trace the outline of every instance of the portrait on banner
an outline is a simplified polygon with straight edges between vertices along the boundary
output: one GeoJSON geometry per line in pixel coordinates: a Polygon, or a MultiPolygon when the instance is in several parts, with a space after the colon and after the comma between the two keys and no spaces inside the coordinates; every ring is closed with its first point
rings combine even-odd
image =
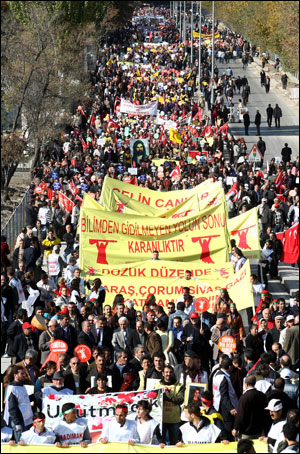
{"type": "Polygon", "coordinates": [[[186,386],[185,396],[184,405],[187,405],[191,403],[195,403],[201,405],[201,396],[203,392],[207,390],[207,385],[204,383],[187,383],[186,386]]]}
{"type": "Polygon", "coordinates": [[[139,166],[141,162],[146,160],[147,156],[149,156],[149,143],[148,139],[134,139],[130,140],[130,151],[132,163],[133,167],[135,162],[135,166],[139,166]]]}

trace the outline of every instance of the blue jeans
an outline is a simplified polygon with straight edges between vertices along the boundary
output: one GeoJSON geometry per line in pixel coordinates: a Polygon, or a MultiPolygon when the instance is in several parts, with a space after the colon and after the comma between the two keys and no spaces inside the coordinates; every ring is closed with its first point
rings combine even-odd
{"type": "Polygon", "coordinates": [[[180,423],[162,423],[162,435],[164,442],[165,442],[167,431],[170,444],[171,445],[176,445],[177,441],[178,443],[179,431],[180,423]]]}

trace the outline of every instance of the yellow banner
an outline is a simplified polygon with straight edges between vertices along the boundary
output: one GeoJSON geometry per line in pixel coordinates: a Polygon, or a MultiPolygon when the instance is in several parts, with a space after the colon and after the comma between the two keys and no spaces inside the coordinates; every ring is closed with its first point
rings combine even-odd
{"type": "Polygon", "coordinates": [[[169,136],[170,140],[174,143],[178,143],[180,144],[182,143],[181,136],[177,130],[172,128],[170,128],[169,131],[169,136]]]}
{"type": "MultiPolygon", "coordinates": [[[[216,205],[224,200],[224,190],[220,191],[216,186],[216,190],[210,192],[207,198],[200,200],[200,195],[195,194],[184,202],[168,211],[166,211],[150,206],[144,204],[131,198],[119,193],[113,193],[114,198],[114,202],[109,211],[146,216],[165,218],[179,218],[194,215],[205,209],[209,206],[216,205]]],[[[93,208],[90,203],[88,207],[93,208]]],[[[86,207],[86,206],[83,202],[83,206],[86,207]]]]}
{"type": "Polygon", "coordinates": [[[241,270],[234,274],[231,263],[225,263],[207,264],[191,262],[182,262],[159,260],[149,260],[144,262],[118,265],[107,265],[97,264],[92,268],[86,265],[83,269],[83,276],[94,278],[99,277],[106,288],[106,303],[112,305],[115,296],[120,293],[127,299],[133,299],[136,308],[142,308],[149,294],[155,294],[157,304],[166,307],[169,301],[176,302],[183,292],[183,287],[190,287],[190,292],[195,298],[206,297],[211,306],[219,294],[221,288],[227,288],[230,296],[240,310],[253,306],[253,297],[250,279],[251,274],[249,261],[247,261],[241,270]],[[191,270],[192,278],[188,280],[185,279],[185,270],[191,270]]]}
{"type": "Polygon", "coordinates": [[[95,263],[102,264],[127,263],[151,259],[153,250],[159,250],[162,259],[173,260],[179,260],[184,262],[201,261],[208,263],[224,262],[228,259],[226,215],[224,204],[221,203],[215,206],[209,207],[200,214],[180,219],[168,219],[116,213],[94,209],[81,208],[80,213],[80,267],[87,266],[95,267],[95,263]]]}
{"type": "MultiPolygon", "coordinates": [[[[212,34],[201,34],[201,37],[204,38],[212,38],[212,34]]],[[[199,32],[193,31],[193,37],[195,38],[199,38],[199,32]]],[[[215,38],[219,38],[220,36],[220,34],[219,33],[215,33],[215,38]]]]}
{"type": "MultiPolygon", "coordinates": [[[[186,445],[179,448],[175,446],[166,446],[163,451],[159,446],[153,446],[136,444],[132,446],[125,443],[111,443],[103,444],[97,443],[90,445],[86,448],[78,448],[78,446],[70,446],[67,450],[68,453],[76,453],[80,452],[89,453],[141,453],[160,453],[164,452],[177,454],[182,453],[237,453],[237,443],[233,442],[226,445],[219,443],[196,444],[186,445]]],[[[53,445],[40,445],[20,446],[12,447],[7,444],[1,443],[1,448],[3,453],[52,453],[66,453],[66,448],[57,448],[53,445]]],[[[267,444],[257,440],[254,440],[254,447],[256,452],[263,453],[268,453],[267,444]]]]}
{"type": "Polygon", "coordinates": [[[113,192],[119,193],[127,196],[144,204],[167,211],[179,205],[196,193],[200,195],[200,201],[208,198],[211,192],[217,188],[221,189],[222,187],[219,182],[212,183],[210,180],[207,180],[193,189],[164,192],[160,192],[122,182],[116,179],[110,178],[106,176],[104,182],[101,194],[100,203],[105,209],[110,210],[114,203],[113,192]]]}
{"type": "Polygon", "coordinates": [[[257,209],[254,208],[240,215],[230,219],[229,218],[227,222],[228,230],[230,234],[230,238],[236,240],[236,246],[242,250],[245,256],[250,259],[261,259],[261,250],[259,238],[258,219],[257,213],[257,209]]]}

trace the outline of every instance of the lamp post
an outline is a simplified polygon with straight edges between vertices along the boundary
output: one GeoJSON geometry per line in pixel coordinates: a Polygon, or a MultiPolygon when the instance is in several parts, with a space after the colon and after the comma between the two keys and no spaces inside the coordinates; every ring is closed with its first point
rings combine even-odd
{"type": "Polygon", "coordinates": [[[191,69],[193,66],[193,3],[195,2],[191,1],[191,69]]]}
{"type": "Polygon", "coordinates": [[[201,91],[201,41],[202,23],[202,3],[200,0],[199,18],[199,56],[198,60],[199,60],[198,64],[199,70],[198,72],[199,76],[199,91],[201,91]]]}
{"type": "Polygon", "coordinates": [[[185,45],[186,39],[186,3],[184,0],[184,8],[183,23],[183,41],[185,45]]]}
{"type": "Polygon", "coordinates": [[[179,13],[180,29],[180,39],[182,39],[182,4],[181,6],[182,2],[183,1],[179,1],[179,13]]]}
{"type": "MultiPolygon", "coordinates": [[[[211,78],[213,78],[214,74],[214,46],[215,40],[214,33],[215,15],[215,7],[214,3],[215,3],[213,0],[212,5],[212,50],[211,69],[211,78]]],[[[213,105],[214,97],[213,83],[211,86],[211,105],[213,105]]]]}

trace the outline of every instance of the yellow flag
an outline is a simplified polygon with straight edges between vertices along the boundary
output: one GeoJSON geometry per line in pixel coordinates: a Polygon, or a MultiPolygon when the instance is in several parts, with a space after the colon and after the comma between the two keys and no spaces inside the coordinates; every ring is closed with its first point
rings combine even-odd
{"type": "Polygon", "coordinates": [[[172,128],[170,128],[169,132],[169,136],[170,140],[174,143],[178,143],[180,144],[182,143],[181,136],[177,130],[172,128]]]}
{"type": "Polygon", "coordinates": [[[238,248],[242,250],[246,258],[253,259],[261,259],[261,250],[259,238],[258,220],[256,207],[240,215],[227,220],[228,229],[231,239],[235,239],[238,248]]]}
{"type": "Polygon", "coordinates": [[[136,73],[137,76],[140,76],[140,72],[139,68],[137,68],[136,73]]]}

